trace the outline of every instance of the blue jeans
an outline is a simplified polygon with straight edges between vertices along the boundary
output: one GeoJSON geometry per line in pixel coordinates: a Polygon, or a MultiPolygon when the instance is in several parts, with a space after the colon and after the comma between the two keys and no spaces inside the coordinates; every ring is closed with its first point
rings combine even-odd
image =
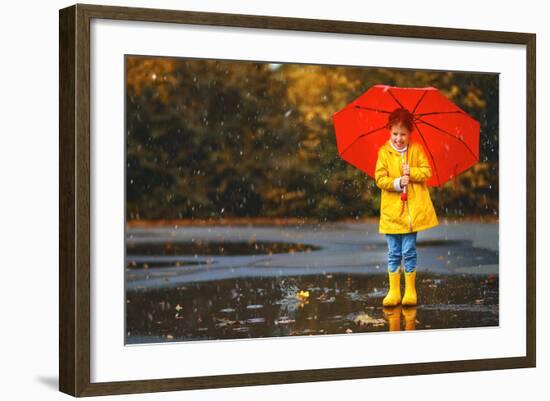
{"type": "Polygon", "coordinates": [[[413,272],[416,268],[417,258],[416,245],[417,231],[405,234],[386,234],[388,246],[388,269],[391,273],[397,271],[403,256],[405,269],[406,272],[413,272]]]}

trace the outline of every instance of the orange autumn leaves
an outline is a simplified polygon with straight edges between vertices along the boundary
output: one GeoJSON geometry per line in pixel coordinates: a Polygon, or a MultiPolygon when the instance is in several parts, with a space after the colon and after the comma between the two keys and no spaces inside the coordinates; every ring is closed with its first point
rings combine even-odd
{"type": "Polygon", "coordinates": [[[127,89],[133,94],[139,96],[144,88],[148,86],[154,88],[154,92],[157,98],[164,103],[168,103],[170,99],[170,86],[176,85],[178,81],[175,73],[177,60],[166,58],[155,58],[128,56],[126,60],[126,79],[127,89]]]}

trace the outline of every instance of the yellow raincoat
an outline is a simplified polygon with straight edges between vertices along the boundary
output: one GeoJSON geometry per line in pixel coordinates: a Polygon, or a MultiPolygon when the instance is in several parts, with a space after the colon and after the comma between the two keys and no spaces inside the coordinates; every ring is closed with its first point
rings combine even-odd
{"type": "Polygon", "coordinates": [[[382,190],[381,197],[379,233],[388,234],[400,234],[420,231],[439,225],[438,220],[430,196],[426,182],[432,175],[431,167],[421,144],[416,142],[410,142],[407,149],[403,154],[403,161],[401,154],[392,147],[388,140],[385,144],[380,147],[375,172],[376,185],[382,190]],[[400,190],[394,187],[395,179],[402,176],[402,164],[406,159],[408,151],[408,163],[410,167],[410,179],[407,189],[408,200],[406,201],[403,213],[401,213],[402,203],[400,190]]]}

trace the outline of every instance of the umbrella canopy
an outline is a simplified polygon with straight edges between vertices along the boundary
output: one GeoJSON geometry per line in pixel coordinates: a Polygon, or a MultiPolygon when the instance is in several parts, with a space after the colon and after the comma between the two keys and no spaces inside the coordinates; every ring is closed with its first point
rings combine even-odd
{"type": "Polygon", "coordinates": [[[389,114],[397,108],[404,108],[414,115],[414,128],[409,141],[421,143],[426,151],[432,170],[432,177],[426,182],[430,186],[440,186],[454,178],[456,188],[456,176],[479,162],[479,140],[480,124],[450,100],[437,89],[432,87],[416,88],[405,88],[382,85],[375,85],[341,110],[335,113],[333,117],[338,153],[346,161],[373,177],[379,147],[389,140],[389,131],[387,125],[389,114]]]}

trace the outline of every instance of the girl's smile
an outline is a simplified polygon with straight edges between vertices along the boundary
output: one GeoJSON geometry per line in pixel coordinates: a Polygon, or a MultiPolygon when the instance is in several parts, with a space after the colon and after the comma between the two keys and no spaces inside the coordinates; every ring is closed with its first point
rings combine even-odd
{"type": "Polygon", "coordinates": [[[392,144],[398,149],[402,149],[407,146],[409,142],[410,132],[406,127],[399,123],[390,127],[390,139],[392,144]]]}

